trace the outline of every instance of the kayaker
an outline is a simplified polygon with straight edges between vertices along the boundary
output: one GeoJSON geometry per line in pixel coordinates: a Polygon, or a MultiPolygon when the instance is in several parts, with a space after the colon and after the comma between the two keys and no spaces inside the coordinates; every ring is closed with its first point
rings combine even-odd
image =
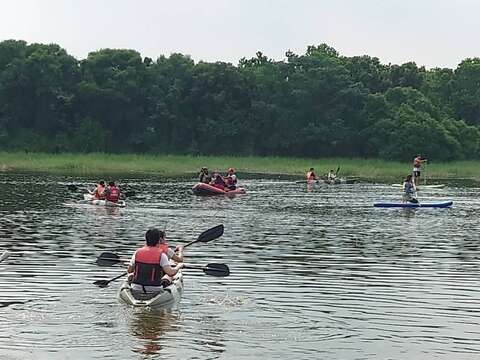
{"type": "Polygon", "coordinates": [[[164,243],[160,243],[162,236],[165,238],[163,232],[155,228],[151,228],[145,233],[146,245],[141,248],[136,250],[131,259],[127,272],[132,275],[131,286],[132,291],[142,292],[146,294],[150,293],[152,294],[160,291],[171,283],[171,280],[165,276],[174,277],[183,266],[182,262],[178,263],[174,268],[170,266],[167,254],[168,250],[168,246],[164,243]]]}
{"type": "Polygon", "coordinates": [[[327,175],[327,179],[333,181],[336,179],[336,174],[332,168],[327,175]]]}
{"type": "Polygon", "coordinates": [[[314,169],[312,166],[307,173],[306,175],[307,181],[313,181],[317,180],[316,173],[315,175],[314,169]]]}
{"type": "Polygon", "coordinates": [[[110,181],[107,187],[104,192],[105,196],[105,199],[110,202],[114,202],[115,203],[119,201],[120,197],[120,189],[116,186],[114,181],[110,181]]]}
{"type": "Polygon", "coordinates": [[[413,173],[412,173],[415,185],[418,186],[420,182],[421,171],[421,167],[426,161],[427,163],[427,159],[422,157],[419,153],[414,159],[413,162],[413,173]]]}
{"type": "Polygon", "coordinates": [[[407,175],[407,176],[403,184],[403,191],[402,200],[404,203],[409,202],[414,203],[418,203],[418,201],[416,198],[416,188],[412,178],[412,175],[407,175]]]}
{"type": "Polygon", "coordinates": [[[206,183],[206,184],[210,183],[211,179],[212,179],[208,172],[208,168],[206,167],[202,167],[199,176],[199,182],[202,183],[206,183]]]}
{"type": "Polygon", "coordinates": [[[225,181],[227,186],[229,190],[235,190],[236,188],[237,183],[237,179],[234,168],[229,168],[227,171],[227,176],[226,174],[225,181]]]}
{"type": "Polygon", "coordinates": [[[105,187],[105,183],[102,179],[96,186],[95,190],[93,192],[89,192],[97,199],[101,200],[105,199],[105,193],[104,195],[105,187]]]}
{"type": "Polygon", "coordinates": [[[223,178],[219,172],[214,172],[213,175],[212,180],[210,183],[210,185],[222,190],[227,191],[229,190],[228,187],[223,178]]]}

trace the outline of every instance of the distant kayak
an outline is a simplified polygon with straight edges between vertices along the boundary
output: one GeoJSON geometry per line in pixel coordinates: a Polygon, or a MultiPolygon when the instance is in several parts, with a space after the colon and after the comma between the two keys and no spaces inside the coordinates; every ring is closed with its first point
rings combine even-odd
{"type": "MultiPolygon", "coordinates": [[[[430,185],[420,185],[416,187],[418,189],[416,190],[425,189],[437,189],[445,187],[445,184],[432,184],[430,185]]],[[[390,186],[395,187],[403,187],[403,184],[393,184],[390,186]]]]}
{"type": "Polygon", "coordinates": [[[126,205],[125,201],[121,200],[117,202],[111,202],[106,200],[102,200],[96,199],[93,195],[89,194],[84,194],[83,196],[85,201],[90,204],[99,206],[114,207],[125,207],[126,205]]]}
{"type": "Polygon", "coordinates": [[[380,202],[374,203],[374,207],[389,208],[445,208],[449,207],[453,205],[453,201],[445,201],[441,202],[421,203],[412,203],[390,202],[380,202]]]}
{"type": "Polygon", "coordinates": [[[204,183],[197,183],[194,187],[193,185],[192,192],[196,195],[227,195],[227,196],[239,194],[245,194],[246,192],[244,188],[240,187],[239,187],[234,190],[225,191],[208,184],[204,183]]]}
{"type": "MultiPolygon", "coordinates": [[[[339,178],[337,179],[330,180],[326,179],[312,180],[308,180],[306,181],[308,185],[316,185],[325,184],[330,185],[349,184],[353,184],[357,182],[357,179],[351,179],[339,178]]],[[[300,182],[298,183],[304,183],[302,182],[304,181],[300,182]]]]}

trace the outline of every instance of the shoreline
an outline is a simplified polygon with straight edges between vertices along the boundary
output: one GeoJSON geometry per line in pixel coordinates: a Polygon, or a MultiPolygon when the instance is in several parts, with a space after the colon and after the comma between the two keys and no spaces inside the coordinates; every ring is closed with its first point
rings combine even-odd
{"type": "MultiPolygon", "coordinates": [[[[318,176],[325,174],[331,169],[339,170],[338,178],[357,178],[362,181],[379,182],[401,181],[411,170],[411,164],[406,162],[386,161],[379,159],[326,158],[318,159],[271,157],[202,156],[182,155],[153,155],[92,153],[86,154],[60,153],[61,154],[12,152],[0,152],[0,172],[35,172],[52,174],[85,176],[90,175],[117,175],[122,174],[156,176],[174,178],[174,177],[189,178],[196,175],[202,166],[207,166],[210,171],[215,170],[225,172],[228,167],[234,167],[240,177],[260,177],[298,180],[302,180],[306,172],[310,167],[314,167],[318,176]]],[[[458,161],[456,162],[428,164],[423,171],[422,180],[426,177],[428,182],[449,181],[480,181],[480,161],[458,161]]]]}

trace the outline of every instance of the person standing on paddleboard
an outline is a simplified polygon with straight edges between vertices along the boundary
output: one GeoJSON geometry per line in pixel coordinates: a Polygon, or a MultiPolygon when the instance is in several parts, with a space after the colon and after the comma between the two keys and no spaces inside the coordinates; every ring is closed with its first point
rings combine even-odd
{"type": "Polygon", "coordinates": [[[418,186],[420,182],[421,171],[421,167],[426,161],[427,163],[427,159],[422,157],[419,153],[414,159],[413,162],[413,173],[412,173],[414,181],[415,186],[418,186]]]}

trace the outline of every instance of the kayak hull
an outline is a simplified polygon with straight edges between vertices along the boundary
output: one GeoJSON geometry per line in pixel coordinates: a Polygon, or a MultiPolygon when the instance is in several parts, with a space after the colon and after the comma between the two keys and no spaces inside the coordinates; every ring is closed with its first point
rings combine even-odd
{"type": "Polygon", "coordinates": [[[193,185],[192,192],[196,195],[202,195],[206,196],[217,195],[228,195],[226,196],[241,194],[245,194],[246,192],[244,188],[240,187],[234,190],[226,191],[223,190],[215,187],[211,185],[203,183],[197,183],[194,187],[193,185]]]}
{"type": "Polygon", "coordinates": [[[374,207],[385,208],[447,208],[452,206],[453,205],[453,201],[442,201],[444,202],[422,203],[402,203],[384,202],[380,202],[374,203],[374,207]]]}
{"type": "Polygon", "coordinates": [[[84,194],[83,196],[85,201],[90,204],[99,206],[114,207],[125,207],[126,205],[125,201],[124,200],[120,200],[117,202],[111,202],[106,200],[102,200],[96,199],[93,195],[89,194],[84,194]]]}
{"type": "Polygon", "coordinates": [[[140,297],[134,295],[131,290],[129,279],[126,279],[121,286],[118,293],[118,297],[120,301],[134,307],[145,308],[165,309],[170,308],[179,302],[183,293],[183,275],[180,270],[175,277],[173,283],[169,286],[163,289],[163,291],[151,297],[144,295],[140,297]]]}

